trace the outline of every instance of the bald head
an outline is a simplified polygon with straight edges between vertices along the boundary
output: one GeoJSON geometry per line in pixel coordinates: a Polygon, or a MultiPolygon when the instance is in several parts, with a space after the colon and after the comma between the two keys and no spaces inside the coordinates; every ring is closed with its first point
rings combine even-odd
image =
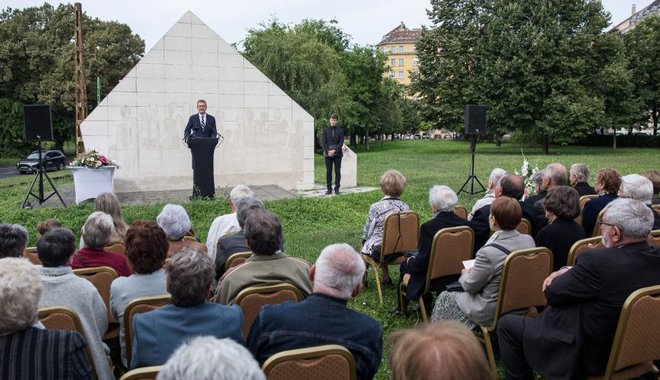
{"type": "Polygon", "coordinates": [[[499,196],[505,196],[510,197],[517,200],[521,199],[524,193],[524,180],[519,175],[508,173],[502,177],[498,186],[500,191],[495,195],[499,196]]]}
{"type": "Polygon", "coordinates": [[[568,182],[568,172],[566,168],[563,164],[556,162],[558,163],[552,163],[547,165],[544,171],[545,174],[544,179],[544,187],[548,189],[554,187],[561,186],[565,186],[568,182]]]}

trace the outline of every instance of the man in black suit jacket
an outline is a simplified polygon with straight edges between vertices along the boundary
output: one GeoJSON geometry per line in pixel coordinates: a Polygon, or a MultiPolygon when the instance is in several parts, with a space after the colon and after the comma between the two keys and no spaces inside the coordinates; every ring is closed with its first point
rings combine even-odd
{"type": "MultiPolygon", "coordinates": [[[[524,182],[521,177],[507,172],[500,180],[495,189],[495,197],[506,196],[518,200],[522,209],[523,218],[529,220],[532,226],[532,232],[531,236],[535,237],[537,233],[545,224],[545,216],[539,213],[537,209],[533,205],[526,202],[520,201],[524,192],[524,182]]],[[[475,241],[474,252],[478,251],[487,241],[490,235],[489,217],[490,213],[490,205],[487,205],[476,211],[469,225],[472,227],[475,233],[475,241]]]]}
{"type": "Polygon", "coordinates": [[[326,166],[326,180],[327,190],[326,195],[332,194],[332,169],[334,164],[335,178],[335,184],[334,188],[335,194],[339,194],[340,190],[341,170],[341,163],[343,155],[344,134],[342,128],[338,126],[338,115],[333,113],[329,120],[330,127],[323,128],[322,141],[323,153],[326,166]]]}
{"type": "Polygon", "coordinates": [[[588,184],[589,174],[589,170],[586,165],[580,163],[576,163],[571,166],[569,179],[571,186],[573,186],[580,196],[589,195],[593,195],[597,193],[594,188],[588,184]]]}
{"type": "MultiPolygon", "coordinates": [[[[463,226],[469,226],[469,222],[456,215],[453,210],[458,201],[456,193],[450,188],[444,185],[440,186],[436,185],[430,190],[429,198],[432,210],[435,215],[432,219],[421,225],[420,232],[420,237],[418,245],[418,253],[414,256],[409,257],[400,267],[400,284],[405,274],[409,273],[411,277],[408,283],[406,294],[408,300],[418,299],[424,289],[425,282],[433,240],[437,232],[444,228],[463,226]]],[[[455,276],[455,278],[441,279],[430,285],[437,290],[444,290],[444,286],[451,282],[455,281],[461,276],[455,276]]],[[[399,310],[403,312],[405,305],[399,305],[399,310]]],[[[427,299],[428,303],[430,304],[430,299],[427,299]]]]}
{"type": "Polygon", "coordinates": [[[217,135],[216,121],[214,117],[206,113],[207,105],[205,100],[199,99],[197,103],[198,114],[195,114],[190,117],[184,131],[184,142],[188,142],[189,138],[208,137],[216,137],[217,135]]]}
{"type": "Polygon", "coordinates": [[[655,246],[649,246],[646,240],[651,230],[653,218],[651,211],[643,203],[630,199],[620,199],[612,202],[606,207],[602,223],[604,248],[590,250],[580,255],[575,266],[554,272],[546,279],[543,285],[549,307],[535,319],[521,316],[509,315],[502,317],[498,323],[498,334],[501,354],[506,370],[506,379],[533,379],[532,369],[549,379],[570,379],[603,374],[608,359],[622,306],[628,296],[639,288],[660,284],[660,250],[655,246]]]}

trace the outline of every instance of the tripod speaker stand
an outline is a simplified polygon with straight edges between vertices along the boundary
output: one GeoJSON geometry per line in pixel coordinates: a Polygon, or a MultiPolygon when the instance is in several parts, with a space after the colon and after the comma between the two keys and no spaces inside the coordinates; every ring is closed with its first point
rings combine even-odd
{"type": "Polygon", "coordinates": [[[475,167],[475,151],[477,140],[477,135],[485,133],[486,127],[486,113],[487,107],[482,105],[466,105],[465,112],[465,133],[470,137],[471,161],[471,170],[469,176],[457,194],[464,192],[469,195],[469,200],[471,201],[472,195],[487,191],[486,189],[476,176],[474,171],[475,167]],[[480,191],[475,191],[475,180],[481,189],[480,191]],[[465,189],[469,182],[469,191],[465,189]]]}
{"type": "Polygon", "coordinates": [[[472,200],[472,195],[487,191],[483,185],[475,175],[474,173],[475,163],[475,151],[477,136],[475,135],[470,135],[471,161],[471,171],[469,176],[460,189],[458,193],[459,194],[463,192],[469,195],[469,199],[472,200]],[[481,190],[475,192],[475,180],[481,189],[481,190]],[[465,189],[469,182],[469,191],[465,189]]]}
{"type": "Polygon", "coordinates": [[[38,201],[40,205],[56,194],[65,208],[66,204],[53,183],[45,171],[42,153],[42,138],[49,140],[53,140],[52,124],[50,110],[50,106],[46,105],[24,105],[24,121],[26,141],[36,141],[38,145],[38,160],[37,169],[34,178],[23,202],[21,208],[32,207],[28,200],[31,195],[38,201]],[[53,191],[44,198],[44,176],[53,190],[53,191]],[[38,181],[38,194],[33,193],[34,188],[38,181]]]}

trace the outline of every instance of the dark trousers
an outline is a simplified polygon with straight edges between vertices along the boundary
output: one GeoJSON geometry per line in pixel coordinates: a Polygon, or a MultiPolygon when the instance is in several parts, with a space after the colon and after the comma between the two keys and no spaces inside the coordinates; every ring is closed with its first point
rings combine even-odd
{"type": "Polygon", "coordinates": [[[326,169],[326,183],[328,191],[332,191],[332,170],[333,164],[335,171],[335,185],[334,190],[337,191],[340,189],[341,171],[341,165],[342,157],[336,155],[332,157],[324,157],[325,161],[326,169]]]}
{"type": "Polygon", "coordinates": [[[505,367],[506,380],[533,380],[534,376],[533,372],[526,360],[524,352],[523,339],[528,318],[522,316],[512,315],[504,315],[498,322],[498,327],[497,331],[501,357],[505,367]]]}

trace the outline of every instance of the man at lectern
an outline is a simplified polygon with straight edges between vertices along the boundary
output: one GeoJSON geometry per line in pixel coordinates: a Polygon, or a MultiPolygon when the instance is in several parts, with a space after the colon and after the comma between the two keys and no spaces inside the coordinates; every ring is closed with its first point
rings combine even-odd
{"type": "Polygon", "coordinates": [[[184,142],[187,143],[189,138],[212,137],[216,137],[217,135],[216,122],[214,117],[206,113],[207,104],[205,100],[201,99],[197,101],[197,107],[198,113],[191,116],[190,117],[184,131],[184,142]]]}

